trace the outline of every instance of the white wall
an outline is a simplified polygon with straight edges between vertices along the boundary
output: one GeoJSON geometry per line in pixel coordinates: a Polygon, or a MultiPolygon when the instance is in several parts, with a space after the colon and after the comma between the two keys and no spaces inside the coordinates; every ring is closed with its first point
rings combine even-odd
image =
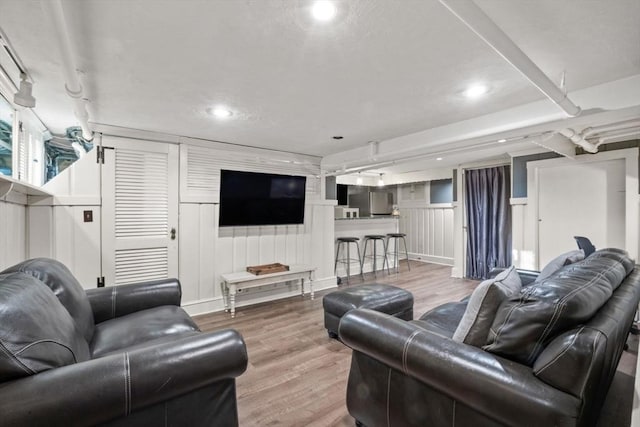
{"type": "Polygon", "coordinates": [[[8,196],[0,198],[0,271],[17,263],[27,258],[26,243],[26,197],[22,198],[8,196]]]}
{"type": "MultiPolygon", "coordinates": [[[[570,175],[576,167],[583,168],[581,173],[593,173],[593,179],[599,179],[607,163],[613,160],[621,159],[620,165],[624,168],[624,212],[619,212],[614,215],[607,213],[606,219],[598,214],[598,210],[587,209],[582,214],[581,220],[592,218],[591,222],[581,222],[583,230],[578,234],[597,236],[596,247],[600,248],[613,245],[620,241],[620,235],[625,236],[621,247],[627,250],[632,258],[638,259],[639,236],[638,227],[639,223],[638,168],[638,148],[609,151],[591,155],[578,156],[574,159],[560,158],[531,162],[527,163],[527,174],[528,198],[511,199],[513,232],[513,262],[517,267],[538,270],[548,261],[540,258],[539,214],[540,174],[543,169],[554,168],[553,175],[557,178],[567,173],[566,181],[573,181],[570,175]],[[619,231],[622,225],[625,231],[619,231]]],[[[556,250],[558,254],[575,247],[570,237],[578,232],[571,228],[572,221],[567,220],[566,224],[567,236],[559,237],[552,242],[557,245],[556,250]]],[[[556,194],[556,197],[579,201],[569,190],[558,190],[563,187],[559,185],[557,191],[564,191],[565,194],[556,194]]],[[[618,194],[605,194],[603,200],[617,198],[618,194]]],[[[611,186],[603,184],[607,191],[618,191],[611,186]]],[[[550,243],[545,242],[545,248],[550,243]]]]}
{"type": "MultiPolygon", "coordinates": [[[[56,259],[65,264],[72,272],[85,289],[97,287],[97,279],[101,274],[100,251],[100,234],[101,214],[100,206],[92,205],[59,205],[37,206],[28,206],[28,258],[45,257],[56,259]],[[84,211],[92,210],[93,222],[83,222],[84,211]]],[[[57,203],[54,199],[47,203],[57,203]]]]}
{"type": "Polygon", "coordinates": [[[428,181],[414,184],[398,185],[398,205],[400,212],[400,232],[407,234],[407,244],[410,258],[449,265],[454,265],[454,210],[453,203],[430,204],[430,198],[428,181]]]}
{"type": "MultiPolygon", "coordinates": [[[[316,267],[314,290],[337,286],[333,271],[333,207],[335,202],[322,200],[319,159],[311,157],[251,148],[233,147],[222,144],[203,144],[195,140],[185,139],[180,148],[180,228],[179,232],[180,248],[180,279],[183,286],[183,307],[192,314],[223,309],[223,304],[220,275],[243,270],[248,266],[276,262],[287,264],[308,264],[316,267]],[[240,227],[218,227],[220,169],[227,169],[302,175],[307,177],[305,220],[303,225],[240,227]]],[[[287,296],[299,295],[299,284],[295,282],[250,289],[236,296],[237,307],[287,296]]]]}
{"type": "MultiPolygon", "coordinates": [[[[179,275],[183,291],[183,305],[190,314],[194,314],[223,309],[220,274],[243,270],[246,266],[273,262],[309,264],[316,267],[314,290],[337,286],[333,268],[333,208],[336,202],[321,200],[320,158],[186,139],[180,139],[180,174],[178,243],[179,247],[179,275]],[[304,225],[268,227],[218,227],[219,183],[220,169],[231,169],[301,175],[308,177],[304,225]]],[[[27,208],[28,228],[28,248],[22,250],[22,257],[48,256],[63,261],[86,288],[96,287],[96,278],[100,276],[101,244],[100,227],[102,210],[101,177],[100,165],[96,162],[95,153],[91,152],[64,171],[44,187],[55,196],[36,200],[27,208]],[[84,210],[93,210],[93,223],[83,222],[84,210]]],[[[237,296],[237,306],[293,295],[299,295],[299,286],[297,282],[249,290],[237,296]]]]}
{"type": "MultiPolygon", "coordinates": [[[[100,233],[101,217],[100,166],[97,162],[95,151],[91,151],[44,185],[43,189],[52,193],[53,197],[44,197],[31,201],[27,209],[27,258],[47,257],[59,260],[66,265],[85,288],[96,288],[96,280],[101,274],[101,237],[100,233]],[[84,211],[92,211],[93,222],[84,222],[84,211]]],[[[100,139],[99,134],[96,138],[96,144],[100,139]]]]}

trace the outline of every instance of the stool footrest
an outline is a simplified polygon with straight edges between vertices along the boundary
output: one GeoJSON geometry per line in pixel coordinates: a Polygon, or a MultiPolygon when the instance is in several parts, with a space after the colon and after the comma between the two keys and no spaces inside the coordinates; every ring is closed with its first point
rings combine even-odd
{"type": "Polygon", "coordinates": [[[328,332],[330,337],[337,337],[340,318],[350,310],[354,308],[367,308],[394,316],[404,320],[413,320],[413,305],[414,301],[413,296],[409,291],[390,285],[373,283],[375,284],[356,286],[332,292],[324,296],[323,301],[325,327],[328,332]]]}

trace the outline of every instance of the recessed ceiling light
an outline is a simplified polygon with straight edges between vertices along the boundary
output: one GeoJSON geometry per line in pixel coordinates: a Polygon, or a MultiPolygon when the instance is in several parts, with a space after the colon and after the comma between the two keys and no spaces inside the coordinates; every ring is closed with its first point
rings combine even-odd
{"type": "Polygon", "coordinates": [[[333,136],[332,138],[335,140],[339,140],[343,139],[343,136],[333,136]]]}
{"type": "Polygon", "coordinates": [[[438,161],[440,161],[444,158],[439,157],[435,159],[438,161]]]}
{"type": "Polygon", "coordinates": [[[506,139],[500,139],[496,142],[501,143],[503,143],[507,141],[506,139]]]}
{"type": "Polygon", "coordinates": [[[230,117],[233,115],[232,111],[224,107],[216,107],[211,110],[211,114],[217,118],[221,119],[225,119],[230,117]]]}
{"type": "Polygon", "coordinates": [[[478,84],[477,85],[473,85],[469,87],[464,91],[464,95],[468,98],[476,98],[481,96],[488,92],[488,88],[486,85],[478,84]]]}
{"type": "Polygon", "coordinates": [[[317,0],[313,5],[311,11],[312,15],[315,19],[319,21],[326,22],[330,21],[337,15],[337,10],[335,5],[332,1],[326,0],[317,0]]]}

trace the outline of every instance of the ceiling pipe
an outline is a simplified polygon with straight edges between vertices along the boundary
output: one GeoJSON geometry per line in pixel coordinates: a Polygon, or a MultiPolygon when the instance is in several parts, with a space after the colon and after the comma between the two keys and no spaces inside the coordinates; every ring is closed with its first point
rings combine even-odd
{"type": "Polygon", "coordinates": [[[640,127],[625,129],[624,132],[620,132],[602,136],[598,140],[595,146],[599,146],[615,140],[623,139],[629,137],[640,137],[640,127]]]}
{"type": "MultiPolygon", "coordinates": [[[[348,174],[358,172],[364,172],[368,170],[377,169],[384,167],[391,166],[409,161],[423,159],[435,159],[444,156],[469,151],[469,146],[460,146],[458,147],[449,145],[447,148],[433,151],[427,153],[415,154],[387,161],[371,164],[367,164],[359,166],[355,166],[348,168],[344,165],[339,169],[327,170],[325,175],[329,176],[348,174]]],[[[500,146],[505,144],[505,142],[500,142],[496,139],[492,139],[487,141],[474,144],[473,148],[491,148],[495,146],[500,146]]],[[[532,138],[548,135],[550,132],[542,132],[521,137],[522,141],[532,138]]]]}
{"type": "Polygon", "coordinates": [[[65,78],[65,86],[66,92],[72,99],[74,103],[74,112],[77,119],[82,130],[82,138],[90,142],[93,138],[93,133],[89,126],[89,115],[86,106],[86,101],[83,95],[83,89],[77,71],[72,51],[72,45],[70,35],[67,29],[67,25],[61,0],[49,0],[42,2],[53,22],[53,26],[56,35],[56,39],[62,60],[63,70],[65,78]]]}
{"type": "Polygon", "coordinates": [[[561,108],[568,116],[573,117],[580,115],[582,109],[575,105],[567,96],[564,90],[560,88],[552,81],[544,73],[482,10],[471,0],[460,1],[456,0],[438,0],[444,6],[473,31],[509,63],[521,73],[545,95],[561,108]]]}
{"type": "Polygon", "coordinates": [[[569,128],[568,128],[557,131],[562,135],[569,139],[573,143],[581,147],[586,151],[590,153],[597,153],[598,151],[597,145],[593,144],[585,139],[582,135],[569,128]]]}
{"type": "Polygon", "coordinates": [[[605,125],[585,128],[581,133],[582,136],[586,138],[592,135],[605,132],[621,130],[629,128],[636,127],[640,124],[640,119],[631,119],[633,120],[628,120],[609,124],[605,125]]]}

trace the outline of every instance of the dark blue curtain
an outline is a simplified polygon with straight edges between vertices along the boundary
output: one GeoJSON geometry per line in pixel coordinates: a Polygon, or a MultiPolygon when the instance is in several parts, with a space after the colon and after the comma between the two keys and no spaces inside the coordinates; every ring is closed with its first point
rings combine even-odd
{"type": "Polygon", "coordinates": [[[470,278],[483,279],[487,278],[490,270],[495,267],[507,267],[511,265],[511,211],[509,203],[510,185],[510,166],[501,166],[485,169],[469,170],[465,171],[465,195],[467,219],[467,253],[466,276],[470,278]]]}

